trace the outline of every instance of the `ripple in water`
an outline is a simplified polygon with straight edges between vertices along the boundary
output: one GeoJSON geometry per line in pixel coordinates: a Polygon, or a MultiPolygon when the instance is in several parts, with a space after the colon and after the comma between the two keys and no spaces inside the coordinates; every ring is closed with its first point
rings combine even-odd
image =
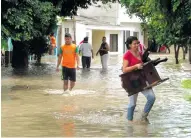
{"type": "Polygon", "coordinates": [[[77,120],[79,120],[87,124],[93,124],[110,125],[108,124],[112,125],[118,121],[119,121],[120,117],[120,114],[116,114],[111,116],[112,115],[106,115],[100,112],[101,113],[91,113],[87,115],[81,115],[81,114],[73,116],[69,115],[67,115],[60,113],[56,113],[55,111],[54,116],[57,119],[62,119],[71,118],[77,120]]]}
{"type": "Polygon", "coordinates": [[[46,91],[45,89],[45,94],[56,95],[68,96],[83,95],[94,94],[95,92],[96,91],[88,90],[76,90],[68,91],[64,92],[63,88],[62,90],[54,89],[56,90],[52,89],[47,89],[46,91]]]}

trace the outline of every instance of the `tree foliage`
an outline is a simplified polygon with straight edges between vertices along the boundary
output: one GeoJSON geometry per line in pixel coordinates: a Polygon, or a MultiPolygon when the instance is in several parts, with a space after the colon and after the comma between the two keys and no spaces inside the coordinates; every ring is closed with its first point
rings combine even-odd
{"type": "MultiPolygon", "coordinates": [[[[48,48],[46,36],[52,32],[53,28],[56,24],[56,15],[65,16],[72,16],[77,14],[78,8],[88,8],[88,6],[99,1],[102,1],[102,3],[114,2],[118,0],[2,0],[2,13],[1,11],[2,23],[1,25],[2,29],[2,37],[6,40],[9,36],[14,41],[13,47],[18,49],[15,55],[19,54],[20,56],[19,49],[22,54],[22,49],[24,46],[26,54],[23,54],[23,56],[26,56],[29,51],[31,54],[35,54],[40,56],[47,51],[48,48]],[[22,48],[14,45],[21,45],[22,48]]],[[[20,57],[19,60],[15,60],[15,67],[17,62],[24,57],[20,57]]],[[[17,58],[17,56],[14,57],[17,58]]]]}
{"type": "Polygon", "coordinates": [[[144,23],[142,28],[147,28],[149,37],[155,37],[157,42],[161,44],[165,43],[169,45],[187,45],[190,43],[191,29],[191,1],[189,0],[121,0],[122,5],[124,5],[127,9],[127,13],[132,14],[134,14],[142,19],[144,23]]]}
{"type": "Polygon", "coordinates": [[[56,15],[67,16],[72,16],[77,14],[78,7],[79,8],[88,8],[88,6],[99,1],[101,1],[104,3],[118,1],[116,0],[63,0],[2,0],[2,14],[1,12],[2,20],[2,36],[5,37],[10,37],[14,40],[23,41],[31,40],[35,37],[41,37],[46,35],[51,32],[51,27],[56,24],[56,15]]]}
{"type": "Polygon", "coordinates": [[[23,1],[11,0],[13,1],[4,0],[2,3],[2,33],[3,37],[7,37],[9,36],[14,40],[23,41],[27,41],[39,36],[47,35],[48,33],[49,28],[52,23],[55,23],[55,18],[57,10],[54,7],[52,3],[48,2],[44,2],[37,0],[21,0],[23,1]]]}

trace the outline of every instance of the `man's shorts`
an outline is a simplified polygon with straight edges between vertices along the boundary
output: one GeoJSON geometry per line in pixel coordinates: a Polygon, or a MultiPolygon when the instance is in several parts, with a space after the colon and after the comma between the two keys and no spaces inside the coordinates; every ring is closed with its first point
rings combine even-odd
{"type": "Polygon", "coordinates": [[[62,80],[69,80],[75,82],[76,82],[76,68],[72,68],[62,67],[62,80]]]}

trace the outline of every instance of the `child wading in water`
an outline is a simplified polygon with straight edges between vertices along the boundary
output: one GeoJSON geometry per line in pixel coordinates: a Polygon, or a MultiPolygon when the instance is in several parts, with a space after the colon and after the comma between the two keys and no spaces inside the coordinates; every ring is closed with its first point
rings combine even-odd
{"type": "MultiPolygon", "coordinates": [[[[137,37],[131,36],[127,38],[126,44],[128,51],[124,54],[123,61],[123,65],[122,69],[123,73],[132,72],[133,70],[140,69],[143,67],[142,56],[140,52],[139,51],[138,46],[139,48],[139,43],[137,37]]],[[[147,102],[144,108],[141,119],[143,121],[149,122],[148,121],[147,117],[155,101],[155,97],[154,93],[152,89],[148,89],[141,92],[146,98],[147,100],[147,102]]],[[[135,110],[138,94],[137,92],[136,94],[129,96],[129,100],[128,109],[127,118],[131,123],[133,120],[134,110],[135,110]]]]}

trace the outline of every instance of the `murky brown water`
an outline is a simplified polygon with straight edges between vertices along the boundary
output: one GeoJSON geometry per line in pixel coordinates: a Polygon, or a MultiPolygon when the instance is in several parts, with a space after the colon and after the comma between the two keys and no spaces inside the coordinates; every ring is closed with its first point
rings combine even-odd
{"type": "MultiPolygon", "coordinates": [[[[166,56],[170,57],[168,63],[163,63],[157,66],[157,68],[160,73],[161,78],[168,77],[171,79],[170,80],[154,88],[155,93],[157,98],[154,106],[149,116],[151,124],[139,124],[129,125],[126,119],[126,113],[128,101],[127,93],[121,88],[120,78],[118,77],[121,72],[120,68],[122,64],[121,56],[110,56],[109,72],[101,72],[99,62],[99,58],[95,60],[90,72],[77,71],[77,83],[72,95],[66,94],[61,96],[63,83],[60,79],[60,73],[55,73],[55,60],[50,57],[44,58],[43,62],[44,64],[38,67],[31,64],[27,71],[15,71],[10,68],[2,68],[2,136],[6,137],[13,136],[21,136],[25,137],[32,136],[42,137],[40,136],[55,137],[62,136],[66,137],[71,136],[79,136],[83,137],[88,136],[92,137],[95,136],[124,137],[133,136],[152,136],[171,137],[175,136],[182,137],[191,137],[191,103],[184,99],[184,95],[187,93],[191,93],[190,90],[181,88],[181,80],[187,78],[191,77],[191,72],[184,72],[179,65],[174,65],[173,55],[161,55],[161,57],[166,56]]],[[[146,101],[143,95],[140,94],[138,98],[137,108],[135,114],[135,119],[138,120],[142,110],[146,101]]],[[[157,55],[152,55],[153,58],[158,57],[157,55]]]]}

